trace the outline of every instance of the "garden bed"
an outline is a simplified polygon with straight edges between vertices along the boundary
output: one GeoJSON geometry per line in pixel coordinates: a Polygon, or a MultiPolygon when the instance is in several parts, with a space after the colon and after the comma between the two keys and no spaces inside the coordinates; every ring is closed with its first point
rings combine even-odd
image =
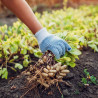
{"type": "MultiPolygon", "coordinates": [[[[94,53],[93,50],[85,48],[82,52],[82,55],[79,56],[79,60],[76,61],[76,67],[74,68],[69,68],[70,72],[64,79],[65,82],[66,80],[66,84],[62,83],[59,83],[59,86],[56,85],[52,85],[50,88],[46,89],[43,87],[39,85],[38,86],[38,87],[32,90],[30,90],[29,88],[26,88],[27,81],[26,80],[27,76],[26,75],[22,75],[21,77],[20,73],[16,73],[16,74],[11,71],[9,72],[11,73],[9,77],[10,78],[6,80],[4,79],[0,80],[0,98],[19,98],[23,95],[25,94],[26,95],[22,98],[80,98],[98,98],[98,85],[91,84],[88,86],[84,86],[82,82],[81,81],[83,77],[86,77],[84,73],[84,69],[88,69],[88,73],[89,71],[90,75],[94,75],[98,80],[98,53],[94,53]],[[29,91],[27,94],[28,89],[29,89],[29,91]],[[61,90],[61,94],[60,92],[61,90]],[[59,87],[59,90],[58,88],[59,87]]],[[[38,59],[36,58],[32,58],[36,60],[38,59]]]]}
{"type": "Polygon", "coordinates": [[[36,39],[30,30],[19,20],[17,22],[13,23],[13,26],[9,26],[5,25],[4,26],[0,26],[0,98],[79,98],[77,97],[84,98],[98,98],[98,43],[98,17],[97,19],[98,14],[97,12],[98,6],[88,6],[90,7],[83,6],[79,7],[81,8],[76,9],[70,8],[54,11],[50,12],[52,13],[45,12],[41,15],[40,13],[35,13],[35,14],[43,26],[47,28],[48,32],[54,34],[59,37],[66,41],[70,45],[72,49],[68,52],[66,51],[65,55],[58,60],[54,61],[53,57],[54,57],[52,53],[46,54],[50,51],[47,51],[44,56],[42,56],[42,54],[38,46],[37,40],[36,39]],[[67,65],[69,70],[67,70],[66,71],[67,65]],[[84,47],[91,47],[89,48],[82,48],[84,47]],[[66,74],[67,73],[67,77],[64,77],[66,74]],[[70,73],[68,75],[68,73],[70,69],[70,73]],[[39,61],[37,57],[41,58],[39,59],[39,61]],[[78,61],[78,57],[80,58],[78,61]],[[60,62],[57,64],[55,63],[60,62]],[[50,87],[47,89],[45,88],[50,87]],[[33,66],[36,65],[38,66],[33,66]]]}

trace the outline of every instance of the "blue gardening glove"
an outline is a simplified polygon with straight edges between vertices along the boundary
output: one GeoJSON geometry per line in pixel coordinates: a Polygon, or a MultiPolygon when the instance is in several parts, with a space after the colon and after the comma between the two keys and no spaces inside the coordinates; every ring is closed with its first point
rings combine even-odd
{"type": "Polygon", "coordinates": [[[67,42],[56,36],[52,34],[49,34],[45,28],[42,28],[42,29],[38,31],[35,35],[36,39],[37,38],[39,45],[40,48],[43,53],[47,51],[48,50],[50,50],[56,57],[58,59],[62,56],[64,56],[65,52],[66,51],[70,51],[71,49],[71,48],[68,44],[67,42]]]}

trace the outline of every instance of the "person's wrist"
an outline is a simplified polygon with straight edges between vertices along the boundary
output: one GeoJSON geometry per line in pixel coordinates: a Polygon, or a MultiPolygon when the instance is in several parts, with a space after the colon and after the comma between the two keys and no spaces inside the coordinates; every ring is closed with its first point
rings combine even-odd
{"type": "Polygon", "coordinates": [[[49,34],[47,30],[45,29],[47,28],[44,28],[40,29],[37,33],[36,31],[35,36],[37,39],[39,44],[47,37],[51,35],[52,34],[49,34]]]}

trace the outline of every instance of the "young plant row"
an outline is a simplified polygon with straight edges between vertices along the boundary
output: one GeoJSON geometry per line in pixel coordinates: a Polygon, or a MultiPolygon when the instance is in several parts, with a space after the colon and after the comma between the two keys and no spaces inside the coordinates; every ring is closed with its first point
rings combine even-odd
{"type": "MultiPolygon", "coordinates": [[[[73,67],[75,67],[75,60],[78,59],[78,55],[82,54],[81,53],[80,49],[81,50],[83,46],[87,47],[88,46],[92,48],[96,52],[98,52],[98,6],[89,6],[87,7],[83,6],[77,9],[69,8],[50,12],[52,13],[44,12],[42,13],[44,14],[35,13],[37,17],[43,26],[45,26],[49,32],[50,33],[55,34],[55,35],[60,37],[68,42],[72,48],[73,49],[69,52],[66,52],[66,53],[63,57],[58,60],[57,61],[70,66],[73,67]]],[[[32,59],[33,58],[29,55],[33,55],[33,54],[37,57],[41,57],[42,54],[39,48],[38,49],[38,44],[36,39],[33,34],[23,23],[18,20],[17,22],[13,23],[13,26],[8,27],[7,25],[1,26],[0,29],[0,76],[3,78],[7,79],[8,75],[8,68],[10,68],[15,71],[17,71],[17,69],[23,69],[24,67],[28,67],[29,64],[33,62],[32,59]]]]}

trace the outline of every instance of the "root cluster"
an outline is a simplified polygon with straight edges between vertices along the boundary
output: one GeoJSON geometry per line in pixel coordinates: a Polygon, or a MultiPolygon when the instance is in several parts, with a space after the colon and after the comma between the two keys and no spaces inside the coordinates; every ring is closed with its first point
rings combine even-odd
{"type": "Polygon", "coordinates": [[[40,84],[46,88],[47,88],[53,84],[55,84],[57,82],[62,81],[62,78],[66,76],[67,73],[69,73],[69,70],[65,69],[67,68],[67,65],[62,65],[61,62],[59,62],[57,63],[54,59],[54,55],[51,53],[53,52],[47,51],[36,63],[35,65],[30,65],[29,69],[23,73],[28,75],[28,76],[27,80],[29,81],[28,84],[32,84],[36,85],[40,84]]]}

